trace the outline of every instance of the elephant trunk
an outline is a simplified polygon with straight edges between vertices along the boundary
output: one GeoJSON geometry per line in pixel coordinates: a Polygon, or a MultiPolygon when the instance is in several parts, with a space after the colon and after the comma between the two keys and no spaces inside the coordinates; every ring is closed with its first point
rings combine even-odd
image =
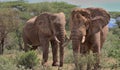
{"type": "Polygon", "coordinates": [[[61,45],[64,43],[65,39],[65,28],[62,26],[60,26],[59,29],[59,37],[61,38],[59,38],[61,45]]]}
{"type": "Polygon", "coordinates": [[[64,47],[66,47],[69,43],[71,40],[71,36],[69,39],[66,35],[65,38],[66,39],[64,43],[61,45],[64,47]]]}
{"type": "Polygon", "coordinates": [[[86,29],[77,30],[76,28],[71,30],[71,34],[70,39],[74,40],[72,39],[79,39],[80,41],[80,43],[84,43],[86,38],[86,29]],[[78,38],[76,38],[76,37],[77,37],[78,38]]]}
{"type": "Polygon", "coordinates": [[[58,35],[57,35],[60,42],[60,49],[59,50],[60,54],[59,52],[60,58],[60,67],[64,66],[63,65],[64,52],[64,47],[62,46],[65,40],[65,35],[66,31],[65,33],[65,27],[62,25],[61,25],[57,28],[59,32],[58,35]]]}
{"type": "MultiPolygon", "coordinates": [[[[69,39],[67,36],[67,39],[63,44],[62,46],[64,47],[68,45],[71,40],[71,36],[69,39]]],[[[85,36],[82,36],[81,44],[82,43],[86,42],[85,41],[85,36]]]]}
{"type": "Polygon", "coordinates": [[[80,43],[79,36],[75,35],[71,35],[72,45],[73,52],[74,60],[74,62],[77,69],[79,66],[78,61],[79,63],[79,56],[80,52],[79,54],[80,50],[80,43]]]}

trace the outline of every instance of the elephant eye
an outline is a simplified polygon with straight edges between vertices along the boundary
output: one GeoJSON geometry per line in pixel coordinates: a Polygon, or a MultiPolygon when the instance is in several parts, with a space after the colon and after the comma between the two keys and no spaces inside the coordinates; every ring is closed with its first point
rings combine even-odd
{"type": "Polygon", "coordinates": [[[84,13],[80,14],[85,17],[87,15],[84,13]]]}
{"type": "Polygon", "coordinates": [[[85,16],[83,15],[85,14],[81,13],[82,16],[85,16]]]}
{"type": "Polygon", "coordinates": [[[39,26],[40,25],[44,23],[43,21],[38,21],[39,26]]]}

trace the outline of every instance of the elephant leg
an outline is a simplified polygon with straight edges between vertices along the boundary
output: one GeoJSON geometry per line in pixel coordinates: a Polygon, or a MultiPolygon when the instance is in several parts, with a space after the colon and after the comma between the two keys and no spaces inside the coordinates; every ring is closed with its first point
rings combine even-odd
{"type": "Polygon", "coordinates": [[[63,61],[64,55],[64,46],[63,48],[62,44],[60,44],[60,51],[59,49],[60,55],[60,67],[64,66],[63,65],[63,61]]]}
{"type": "MultiPolygon", "coordinates": [[[[91,61],[89,57],[87,57],[85,56],[89,56],[90,52],[90,45],[86,45],[88,44],[86,43],[82,45],[81,45],[80,49],[81,48],[80,50],[82,55],[83,56],[87,58],[88,62],[87,60],[87,69],[85,70],[93,70],[91,69],[92,65],[91,67],[91,61]]],[[[82,67],[81,68],[80,66],[81,70],[83,70],[82,67]]],[[[85,66],[85,65],[84,64],[84,66],[85,66]]]]}
{"type": "Polygon", "coordinates": [[[105,41],[107,37],[108,31],[108,25],[107,25],[104,27],[103,28],[101,32],[101,49],[103,45],[103,44],[105,41]]]}
{"type": "Polygon", "coordinates": [[[59,66],[62,67],[63,65],[64,52],[64,45],[63,47],[64,40],[64,36],[60,35],[57,36],[57,37],[60,42],[59,45],[59,58],[60,62],[59,66]]]}
{"type": "Polygon", "coordinates": [[[94,70],[99,70],[101,66],[100,65],[100,54],[98,52],[94,52],[95,62],[94,66],[94,70]]]}
{"type": "Polygon", "coordinates": [[[52,66],[58,66],[58,47],[59,45],[57,41],[55,40],[51,40],[52,53],[53,57],[53,62],[52,66]]]}
{"type": "MultiPolygon", "coordinates": [[[[85,56],[88,56],[90,52],[90,48],[89,47],[91,46],[87,46],[87,43],[83,43],[85,44],[81,44],[80,49],[81,58],[82,57],[86,57],[87,59],[88,60],[90,59],[85,56]]],[[[79,64],[79,66],[80,70],[84,70],[86,67],[86,65],[82,65],[85,64],[83,62],[79,64]]],[[[87,62],[87,69],[85,70],[91,70],[91,66],[90,61],[87,62]]]]}
{"type": "Polygon", "coordinates": [[[95,34],[94,38],[94,42],[92,47],[94,48],[92,49],[94,54],[95,58],[94,70],[98,70],[100,67],[100,55],[101,45],[100,32],[96,33],[98,34],[95,34]]]}
{"type": "Polygon", "coordinates": [[[59,45],[59,53],[60,57],[59,55],[60,59],[60,65],[58,66],[62,67],[63,65],[64,52],[64,46],[62,46],[63,44],[63,39],[62,41],[59,37],[60,42],[59,45]]]}
{"type": "Polygon", "coordinates": [[[45,40],[42,44],[43,56],[42,66],[43,65],[45,65],[46,67],[48,58],[49,48],[49,42],[47,40],[45,43],[45,40]]]}
{"type": "Polygon", "coordinates": [[[26,36],[23,36],[24,48],[22,49],[26,52],[30,50],[30,46],[31,42],[29,40],[26,36]]]}

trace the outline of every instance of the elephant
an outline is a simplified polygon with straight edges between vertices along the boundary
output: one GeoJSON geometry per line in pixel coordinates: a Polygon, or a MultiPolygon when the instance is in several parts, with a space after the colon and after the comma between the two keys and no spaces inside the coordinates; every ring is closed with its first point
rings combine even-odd
{"type": "Polygon", "coordinates": [[[47,65],[48,56],[49,50],[49,43],[51,43],[52,50],[53,60],[52,66],[58,66],[62,67],[63,65],[64,51],[64,47],[62,45],[65,41],[67,38],[65,27],[66,23],[65,16],[63,12],[57,13],[53,13],[45,12],[43,13],[38,16],[36,16],[32,18],[27,21],[23,28],[23,34],[24,48],[25,51],[32,50],[38,49],[37,48],[38,46],[42,47],[43,55],[42,54],[43,58],[42,56],[43,60],[42,63],[43,65],[47,65]],[[60,57],[59,61],[60,59],[59,65],[58,62],[58,48],[60,48],[59,53],[60,57]],[[30,47],[31,45],[31,49],[30,47]]]}
{"type": "MultiPolygon", "coordinates": [[[[70,20],[70,29],[71,33],[70,35],[70,39],[72,42],[73,55],[75,59],[74,58],[76,68],[79,70],[81,69],[82,70],[82,67],[79,66],[78,61],[79,63],[78,58],[79,54],[85,55],[90,53],[90,51],[91,51],[96,54],[95,57],[97,57],[95,61],[94,68],[94,70],[98,70],[100,67],[100,58],[101,48],[102,48],[107,36],[108,30],[108,25],[107,25],[110,20],[110,16],[108,12],[102,8],[97,8],[92,7],[88,8],[74,8],[71,13],[70,20]]],[[[87,70],[91,69],[90,68],[90,64],[88,62],[87,64],[87,70]]]]}

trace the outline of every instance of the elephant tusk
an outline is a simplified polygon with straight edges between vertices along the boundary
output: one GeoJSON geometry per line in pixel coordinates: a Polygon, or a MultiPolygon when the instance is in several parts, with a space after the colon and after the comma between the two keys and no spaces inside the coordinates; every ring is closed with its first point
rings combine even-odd
{"type": "Polygon", "coordinates": [[[84,43],[85,41],[85,35],[84,37],[83,35],[82,40],[81,42],[84,43]]]}
{"type": "Polygon", "coordinates": [[[55,42],[56,40],[59,44],[60,42],[56,36],[53,38],[55,38],[55,42]]]}

